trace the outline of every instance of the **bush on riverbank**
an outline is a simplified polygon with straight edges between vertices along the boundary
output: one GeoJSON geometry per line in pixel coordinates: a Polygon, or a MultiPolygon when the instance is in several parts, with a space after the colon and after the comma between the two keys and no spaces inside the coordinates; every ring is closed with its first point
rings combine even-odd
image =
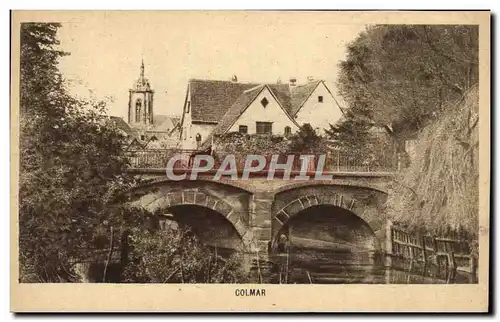
{"type": "Polygon", "coordinates": [[[153,231],[138,230],[132,231],[130,241],[131,253],[123,275],[124,282],[135,283],[246,283],[248,274],[244,271],[241,258],[236,254],[226,257],[221,256],[218,252],[205,246],[188,230],[176,229],[174,230],[163,230],[153,231]]]}

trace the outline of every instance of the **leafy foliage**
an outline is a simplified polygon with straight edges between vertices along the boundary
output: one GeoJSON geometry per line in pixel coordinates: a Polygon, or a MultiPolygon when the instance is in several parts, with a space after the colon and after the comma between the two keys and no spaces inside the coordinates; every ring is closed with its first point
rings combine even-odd
{"type": "Polygon", "coordinates": [[[281,154],[286,152],[288,148],[288,142],[283,136],[277,136],[261,134],[256,134],[252,135],[246,134],[242,134],[238,132],[223,134],[217,138],[215,142],[216,149],[216,153],[222,155],[227,155],[244,156],[252,154],[266,155],[281,154]]]}
{"type": "Polygon", "coordinates": [[[248,277],[241,265],[241,258],[236,255],[232,255],[227,258],[221,256],[214,251],[202,245],[199,241],[189,230],[177,229],[148,231],[140,229],[136,229],[131,232],[130,243],[131,248],[130,261],[125,268],[124,281],[138,283],[246,283],[248,277]]]}
{"type": "Polygon", "coordinates": [[[252,154],[256,154],[265,156],[269,156],[277,154],[282,155],[292,152],[301,153],[306,153],[325,151],[326,147],[325,142],[321,136],[319,136],[309,124],[305,124],[295,133],[287,137],[276,135],[255,134],[251,135],[234,132],[219,136],[216,141],[216,152],[222,155],[232,154],[239,156],[244,156],[252,154]]]}

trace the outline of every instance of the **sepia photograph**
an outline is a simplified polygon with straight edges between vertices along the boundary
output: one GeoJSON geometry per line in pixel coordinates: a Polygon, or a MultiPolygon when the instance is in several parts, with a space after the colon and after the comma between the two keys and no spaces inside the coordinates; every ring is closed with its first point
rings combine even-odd
{"type": "MultiPolygon", "coordinates": [[[[424,15],[414,23],[396,11],[382,20],[363,12],[129,11],[13,12],[12,17],[12,120],[13,142],[12,186],[15,203],[11,219],[13,257],[17,264],[11,273],[16,287],[63,287],[69,292],[86,284],[131,287],[137,284],[174,290],[194,284],[215,296],[218,286],[231,289],[223,295],[244,301],[253,298],[269,299],[276,288],[286,294],[290,287],[305,287],[312,293],[321,284],[323,295],[363,285],[358,294],[369,296],[369,285],[406,291],[410,284],[426,285],[427,294],[440,285],[480,286],[482,299],[487,292],[489,208],[489,187],[489,12],[435,13],[427,24],[424,15]]],[[[471,300],[464,291],[462,301],[471,300]]]]}

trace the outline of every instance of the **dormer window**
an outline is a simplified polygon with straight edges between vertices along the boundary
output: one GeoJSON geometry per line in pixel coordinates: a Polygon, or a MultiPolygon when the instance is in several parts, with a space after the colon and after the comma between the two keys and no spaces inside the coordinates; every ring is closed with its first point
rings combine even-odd
{"type": "Polygon", "coordinates": [[[323,103],[323,96],[318,96],[318,101],[319,103],[323,103]]]}
{"type": "Polygon", "coordinates": [[[269,102],[265,96],[261,101],[262,106],[265,108],[268,104],[269,102]]]}

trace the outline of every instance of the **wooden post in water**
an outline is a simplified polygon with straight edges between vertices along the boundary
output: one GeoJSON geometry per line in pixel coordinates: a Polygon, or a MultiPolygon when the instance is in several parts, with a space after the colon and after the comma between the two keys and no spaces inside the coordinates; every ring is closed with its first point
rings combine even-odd
{"type": "Polygon", "coordinates": [[[393,235],[392,231],[393,225],[391,221],[387,219],[386,223],[385,232],[385,246],[384,263],[385,267],[392,267],[393,243],[393,235]]]}
{"type": "Polygon", "coordinates": [[[313,284],[312,278],[311,277],[309,271],[305,271],[307,272],[307,274],[310,284],[313,284]]]}
{"type": "Polygon", "coordinates": [[[258,276],[259,280],[259,284],[262,284],[262,276],[260,266],[260,258],[258,250],[257,250],[256,254],[257,260],[256,258],[257,264],[258,276]]]}
{"type": "Polygon", "coordinates": [[[289,250],[289,246],[287,247],[286,260],[286,271],[285,280],[285,284],[288,284],[289,266],[289,257],[290,253],[289,250]]]}
{"type": "Polygon", "coordinates": [[[428,266],[427,261],[428,263],[427,254],[426,243],[426,239],[425,232],[422,236],[422,247],[423,265],[423,276],[424,278],[427,274],[427,270],[428,266]]]}
{"type": "Polygon", "coordinates": [[[409,247],[408,246],[410,260],[413,262],[415,256],[414,255],[414,249],[415,251],[413,244],[412,238],[410,234],[408,233],[406,233],[406,242],[408,243],[409,247]]]}
{"type": "Polygon", "coordinates": [[[471,253],[470,258],[470,270],[472,277],[472,281],[473,283],[477,283],[478,282],[477,273],[477,260],[471,253]]]}

